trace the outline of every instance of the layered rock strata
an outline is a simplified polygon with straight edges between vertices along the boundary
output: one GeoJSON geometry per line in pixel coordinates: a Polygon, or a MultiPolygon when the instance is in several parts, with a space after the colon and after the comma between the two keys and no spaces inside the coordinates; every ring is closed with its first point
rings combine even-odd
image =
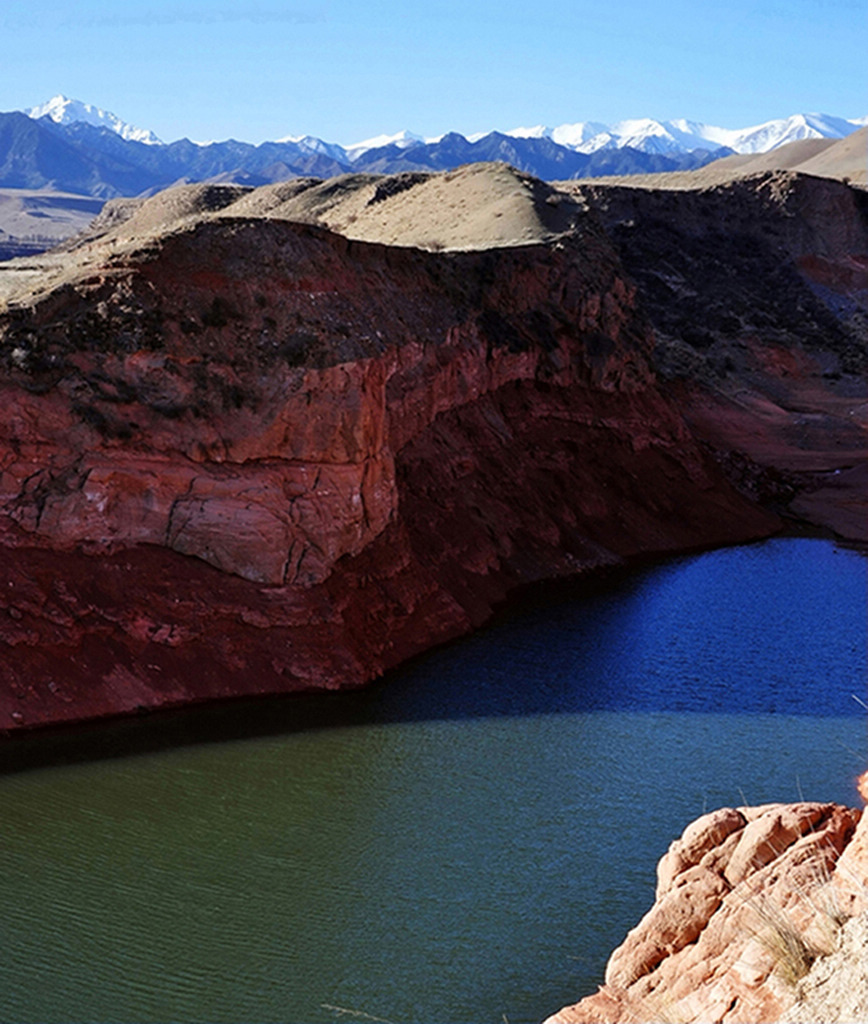
{"type": "Polygon", "coordinates": [[[353,241],[314,225],[228,217],[185,222],[146,241],[88,243],[40,276],[28,265],[11,265],[0,331],[4,367],[0,384],[0,497],[3,554],[0,593],[0,729],[10,729],[232,696],[359,685],[421,650],[474,628],[515,587],[645,556],[766,535],[778,522],[735,492],[658,389],[648,360],[652,339],[615,252],[593,218],[577,208],[567,229],[548,243],[444,254],[353,241]]]}
{"type": "Polygon", "coordinates": [[[198,185],[111,207],[89,236],[60,252],[0,267],[0,674],[0,729],[13,729],[234,696],[360,685],[417,652],[475,628],[516,587],[655,555],[756,538],[778,529],[777,510],[839,527],[859,520],[861,505],[823,496],[864,471],[864,325],[865,203],[843,184],[764,178],[672,202],[624,191],[554,188],[500,165],[476,166],[445,175],[349,176],[328,183],[307,179],[259,189],[198,185]],[[825,228],[816,227],[824,201],[833,200],[825,228]],[[712,338],[704,350],[689,330],[712,338]],[[735,321],[719,320],[727,303],[735,321]]]}
{"type": "MultiPolygon", "coordinates": [[[[658,863],[656,903],[610,958],[601,990],[548,1018],[546,1024],[591,1024],[661,1020],[755,1024],[783,1020],[857,1020],[863,1016],[846,1016],[846,1006],[866,1012],[865,992],[853,983],[865,973],[859,954],[868,904],[868,818],[859,811],[832,804],[804,803],[720,809],[693,822],[658,863]],[[828,971],[832,966],[851,979],[832,994],[828,971]],[[813,1016],[823,1007],[835,1016],[813,1016]]],[[[862,792],[868,797],[868,774],[862,780],[862,792]]]]}

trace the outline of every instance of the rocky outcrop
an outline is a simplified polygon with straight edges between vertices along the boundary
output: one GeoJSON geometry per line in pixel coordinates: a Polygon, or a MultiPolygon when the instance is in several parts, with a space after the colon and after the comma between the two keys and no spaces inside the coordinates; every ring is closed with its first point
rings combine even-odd
{"type": "Polygon", "coordinates": [[[86,247],[44,291],[23,278],[0,323],[5,370],[0,381],[0,491],[2,539],[0,728],[9,729],[239,695],[360,685],[412,654],[476,627],[511,590],[532,581],[576,574],[637,556],[753,538],[775,529],[777,520],[737,495],[658,390],[648,360],[651,338],[612,248],[591,217],[555,244],[439,254],[352,241],[312,225],[231,218],[186,226],[126,252],[86,247]]]}
{"type": "MultiPolygon", "coordinates": [[[[835,805],[804,803],[719,809],[691,823],[659,863],[656,903],[610,958],[601,991],[549,1017],[547,1024],[589,1024],[667,1020],[690,1022],[770,1022],[782,1019],[853,1020],[857,1017],[802,1016],[806,1000],[816,1010],[828,971],[823,962],[834,955],[839,970],[863,970],[857,958],[842,958],[841,948],[856,948],[866,909],[868,818],[859,811],[835,805]]],[[[868,795],[868,775],[861,786],[868,795]]]]}
{"type": "Polygon", "coordinates": [[[834,952],[817,960],[799,987],[800,994],[795,1006],[780,1019],[790,1024],[815,1024],[819,1022],[854,1022],[868,1020],[868,917],[864,914],[846,921],[840,932],[834,952]]]}
{"type": "MultiPolygon", "coordinates": [[[[471,630],[517,587],[658,555],[765,536],[780,526],[776,510],[831,521],[823,492],[864,472],[864,424],[858,414],[865,333],[859,325],[863,201],[833,181],[835,218],[817,228],[822,195],[760,183],[675,202],[602,191],[569,194],[498,164],[443,175],[404,177],[391,188],[369,174],[264,188],[192,186],[113,210],[88,238],[50,256],[0,267],[0,676],[0,729],[8,730],[227,697],[360,685],[421,650],[471,630]],[[689,372],[673,372],[691,326],[718,333],[689,372]],[[710,370],[729,331],[741,361],[715,384],[710,370]],[[809,278],[820,291],[813,319],[786,306],[809,278]],[[759,216],[781,244],[752,256],[759,216]],[[731,224],[726,275],[710,257],[731,224]],[[839,404],[819,416],[804,396],[817,392],[839,404]],[[828,374],[814,371],[831,352],[837,361],[828,374]],[[415,248],[428,228],[439,244],[415,248]],[[746,296],[763,307],[752,321],[746,296]],[[797,283],[780,299],[777,281],[797,283]],[[719,319],[728,303],[737,325],[719,319]]],[[[858,500],[845,510],[854,523],[862,510],[858,500]]]]}
{"type": "Polygon", "coordinates": [[[826,527],[849,539],[868,541],[868,411],[865,372],[868,361],[868,193],[837,182],[777,170],[718,187],[683,192],[631,187],[574,186],[601,215],[656,331],[654,362],[695,435],[713,451],[734,484],[754,499],[773,505],[788,516],[826,527]]]}

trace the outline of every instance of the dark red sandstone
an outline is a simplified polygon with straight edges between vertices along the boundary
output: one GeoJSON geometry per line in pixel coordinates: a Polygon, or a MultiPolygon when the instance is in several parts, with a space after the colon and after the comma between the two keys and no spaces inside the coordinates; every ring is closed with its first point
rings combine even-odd
{"type": "Polygon", "coordinates": [[[232,696],[360,685],[413,654],[478,626],[513,589],[534,581],[574,574],[642,555],[745,540],[776,529],[776,520],[735,493],[656,386],[648,361],[651,337],[605,236],[592,230],[560,247],[535,246],[478,253],[434,254],[349,241],[319,229],[282,222],[226,222],[173,234],[121,264],[109,265],[5,315],[0,440],[3,560],[0,587],[0,727],[6,730],[232,696]]]}
{"type": "MultiPolygon", "coordinates": [[[[843,385],[858,377],[860,326],[847,323],[823,350],[824,313],[814,315],[803,338],[772,301],[765,333],[749,320],[760,270],[726,257],[744,281],[738,325],[719,328],[720,304],[739,305],[709,268],[723,199],[714,192],[711,219],[690,199],[679,235],[687,263],[678,269],[683,294],[705,291],[708,324],[668,317],[653,275],[642,277],[642,237],[619,225],[647,220],[647,234],[673,262],[677,248],[650,199],[630,197],[629,216],[597,201],[614,245],[593,213],[555,242],[484,251],[439,253],[354,241],[309,224],[229,218],[175,229],[126,254],[88,245],[70,254],[70,273],[11,303],[0,317],[0,677],[0,729],[11,730],[230,697],[361,685],[416,653],[474,629],[516,588],[652,556],[762,537],[781,526],[764,504],[833,526],[859,520],[865,495],[822,493],[863,473],[865,423],[843,385]],[[713,340],[690,356],[688,343],[698,323],[713,340]],[[734,352],[732,369],[715,377],[712,362],[734,352]],[[823,375],[831,350],[838,377],[823,375]]],[[[786,226],[788,287],[799,297],[808,277],[858,306],[862,285],[859,229],[795,230],[792,217],[817,218],[815,193],[794,214],[790,192],[773,202],[758,188],[760,213],[739,214],[747,226],[763,215],[786,226]]],[[[835,194],[839,218],[854,217],[848,193],[835,194]]],[[[771,274],[777,265],[764,249],[760,263],[771,274]]]]}

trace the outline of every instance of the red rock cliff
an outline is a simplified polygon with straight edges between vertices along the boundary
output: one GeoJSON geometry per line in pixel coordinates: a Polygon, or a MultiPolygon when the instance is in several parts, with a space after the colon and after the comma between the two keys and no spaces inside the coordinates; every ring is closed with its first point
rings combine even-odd
{"type": "Polygon", "coordinates": [[[0,320],[4,367],[0,380],[0,645],[0,729],[12,729],[231,696],[359,685],[420,650],[470,630],[515,587],[644,555],[743,540],[773,531],[777,521],[738,495],[699,447],[648,369],[651,336],[606,235],[590,219],[554,244],[438,254],[352,241],[322,229],[283,221],[223,220],[176,230],[130,253],[85,247],[72,257],[73,271],[12,296],[0,320]]]}

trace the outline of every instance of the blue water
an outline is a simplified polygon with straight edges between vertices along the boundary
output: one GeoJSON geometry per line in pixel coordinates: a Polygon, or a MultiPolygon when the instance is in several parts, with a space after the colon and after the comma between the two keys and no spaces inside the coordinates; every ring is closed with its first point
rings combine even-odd
{"type": "Polygon", "coordinates": [[[609,711],[723,713],[771,713],[819,716],[858,716],[862,710],[854,697],[866,698],[866,564],[863,556],[823,540],[786,538],[676,560],[637,574],[591,599],[541,607],[463,642],[458,658],[449,651],[434,655],[412,673],[406,684],[383,695],[382,714],[421,717],[609,711]],[[419,687],[419,677],[438,681],[436,686],[419,687]]]}
{"type": "Polygon", "coordinates": [[[822,540],[778,539],[758,545],[679,559],[568,599],[525,607],[464,642],[433,652],[365,693],[234,707],[25,741],[13,750],[31,768],[0,777],[0,880],[5,908],[0,923],[0,1019],[5,1021],[122,1020],[486,1022],[535,1021],[596,988],[608,953],[651,904],[656,861],[689,821],[714,806],[805,798],[855,803],[854,777],[866,764],[866,561],[862,555],[822,540]]]}

